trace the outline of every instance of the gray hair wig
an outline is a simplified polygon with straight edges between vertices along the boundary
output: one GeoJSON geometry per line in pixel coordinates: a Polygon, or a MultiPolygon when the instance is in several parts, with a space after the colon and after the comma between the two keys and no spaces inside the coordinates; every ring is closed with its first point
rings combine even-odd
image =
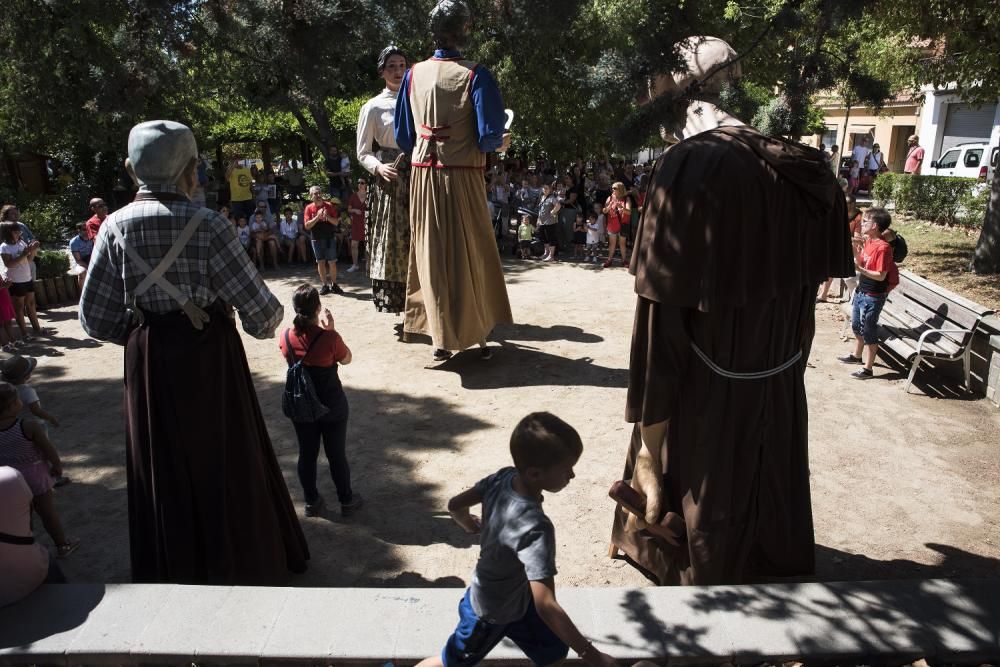
{"type": "Polygon", "coordinates": [[[437,48],[447,49],[445,48],[458,49],[464,46],[469,36],[467,26],[471,19],[471,13],[467,5],[461,0],[439,0],[429,16],[429,28],[437,48]]]}

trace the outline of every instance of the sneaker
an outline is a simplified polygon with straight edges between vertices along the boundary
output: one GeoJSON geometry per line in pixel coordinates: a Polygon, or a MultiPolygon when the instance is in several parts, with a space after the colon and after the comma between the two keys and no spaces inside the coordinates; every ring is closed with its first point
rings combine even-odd
{"type": "Polygon", "coordinates": [[[325,508],[325,503],[321,495],[312,503],[306,503],[305,508],[305,517],[317,517],[322,515],[325,508]]]}
{"type": "Polygon", "coordinates": [[[348,517],[352,515],[364,505],[364,499],[360,493],[353,493],[351,503],[341,504],[341,515],[344,517],[348,517]]]}
{"type": "Polygon", "coordinates": [[[344,290],[339,286],[340,285],[335,283],[331,288],[330,291],[335,294],[340,295],[344,295],[344,290]]]}
{"type": "Polygon", "coordinates": [[[605,261],[602,265],[603,268],[609,268],[612,266],[612,262],[610,261],[605,261]]]}
{"type": "Polygon", "coordinates": [[[326,295],[331,294],[332,290],[330,286],[326,284],[324,284],[319,291],[320,296],[321,295],[326,295]]]}
{"type": "Polygon", "coordinates": [[[480,348],[480,355],[483,360],[490,360],[493,355],[492,349],[488,347],[480,348]]]}
{"type": "Polygon", "coordinates": [[[441,349],[439,348],[434,351],[433,356],[434,361],[444,361],[452,357],[452,352],[447,350],[441,349]]]}
{"type": "Polygon", "coordinates": [[[56,477],[54,481],[54,487],[59,488],[68,485],[72,481],[70,477],[63,475],[59,475],[61,476],[56,477]]]}
{"type": "Polygon", "coordinates": [[[848,364],[862,364],[863,360],[859,357],[849,354],[850,355],[842,356],[837,358],[841,363],[848,364]]]}
{"type": "Polygon", "coordinates": [[[357,271],[359,267],[357,265],[353,265],[347,269],[346,272],[348,273],[352,273],[357,271]]]}
{"type": "Polygon", "coordinates": [[[862,368],[850,374],[854,379],[864,380],[874,378],[872,369],[862,368]]]}

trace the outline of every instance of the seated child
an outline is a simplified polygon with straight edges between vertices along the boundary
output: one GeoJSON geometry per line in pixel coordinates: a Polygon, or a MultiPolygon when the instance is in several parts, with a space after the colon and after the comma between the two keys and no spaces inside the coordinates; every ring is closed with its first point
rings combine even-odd
{"type": "MultiPolygon", "coordinates": [[[[15,354],[7,358],[0,366],[0,374],[4,380],[14,386],[22,403],[22,410],[20,416],[27,419],[36,419],[48,422],[53,426],[58,427],[59,423],[55,417],[43,409],[37,393],[28,382],[37,364],[37,360],[31,357],[26,357],[15,354]]],[[[69,477],[58,475],[54,486],[62,486],[70,482],[69,477]]]]}
{"type": "Polygon", "coordinates": [[[282,248],[287,251],[287,262],[291,263],[297,251],[301,262],[308,262],[308,257],[306,251],[306,239],[304,234],[299,226],[298,222],[293,216],[293,212],[290,207],[286,207],[283,211],[283,218],[280,224],[280,241],[282,248]]]}
{"type": "Polygon", "coordinates": [[[255,253],[251,247],[252,234],[250,228],[247,223],[247,217],[240,215],[236,224],[236,231],[241,244],[251,257],[254,257],[255,253]]]}
{"type": "Polygon", "coordinates": [[[527,415],[514,429],[509,445],[515,467],[505,467],[449,500],[448,509],[455,521],[469,533],[481,533],[480,555],[470,585],[459,605],[459,623],[439,656],[424,659],[418,667],[476,665],[505,637],[516,643],[535,665],[549,665],[564,660],[570,646],[589,665],[617,665],[614,659],[598,650],[581,634],[555,598],[555,531],[544,511],[542,492],[559,493],[574,477],[573,468],[583,451],[580,436],[570,425],[550,413],[540,412],[527,415]],[[483,504],[482,521],[469,513],[470,506],[483,504]]]}
{"type": "Polygon", "coordinates": [[[17,390],[10,384],[3,381],[0,385],[0,466],[9,466],[19,471],[27,483],[34,497],[32,505],[57,548],[57,557],[62,558],[70,555],[80,544],[80,540],[67,538],[65,534],[55,506],[53,488],[53,475],[58,476],[62,474],[62,466],[58,453],[49,440],[43,425],[33,420],[22,420],[19,416],[22,406],[17,390]]]}
{"type": "Polygon", "coordinates": [[[272,260],[273,268],[278,269],[278,253],[277,240],[274,236],[272,229],[267,223],[263,212],[257,211],[254,215],[254,220],[250,226],[251,233],[254,243],[256,256],[255,260],[259,271],[263,269],[265,250],[269,253],[272,260]]]}
{"type": "Polygon", "coordinates": [[[76,274],[79,288],[82,290],[94,245],[94,241],[89,228],[86,222],[82,222],[77,224],[76,228],[78,233],[70,242],[69,246],[76,266],[71,271],[76,274]]]}
{"type": "Polygon", "coordinates": [[[517,256],[521,259],[529,259],[531,256],[531,245],[535,231],[535,226],[533,225],[531,216],[526,214],[522,216],[521,222],[518,228],[518,243],[517,256]]]}

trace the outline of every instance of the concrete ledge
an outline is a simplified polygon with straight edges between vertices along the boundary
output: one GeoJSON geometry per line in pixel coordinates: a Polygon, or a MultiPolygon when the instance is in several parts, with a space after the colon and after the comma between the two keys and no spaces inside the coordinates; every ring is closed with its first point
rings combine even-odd
{"type": "MultiPolygon", "coordinates": [[[[199,663],[216,664],[312,663],[329,665],[410,663],[439,651],[455,624],[461,589],[318,589],[81,584],[43,587],[27,599],[0,610],[0,664],[118,665],[199,663]]],[[[608,589],[563,589],[558,596],[582,631],[602,649],[623,660],[653,659],[679,663],[818,661],[856,664],[927,657],[930,661],[964,663],[994,661],[1000,656],[1000,580],[966,581],[930,580],[676,588],[608,589]]],[[[521,662],[525,658],[514,646],[505,642],[491,654],[490,662],[521,662]]]]}

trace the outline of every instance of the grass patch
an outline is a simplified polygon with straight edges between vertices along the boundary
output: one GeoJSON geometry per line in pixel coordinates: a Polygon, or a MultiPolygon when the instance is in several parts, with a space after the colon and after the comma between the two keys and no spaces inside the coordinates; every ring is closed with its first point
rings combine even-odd
{"type": "Polygon", "coordinates": [[[979,236],[979,230],[946,226],[894,216],[892,227],[907,240],[909,254],[901,267],[936,283],[988,308],[1000,310],[1000,276],[994,275],[979,276],[969,271],[968,266],[979,236]]]}

